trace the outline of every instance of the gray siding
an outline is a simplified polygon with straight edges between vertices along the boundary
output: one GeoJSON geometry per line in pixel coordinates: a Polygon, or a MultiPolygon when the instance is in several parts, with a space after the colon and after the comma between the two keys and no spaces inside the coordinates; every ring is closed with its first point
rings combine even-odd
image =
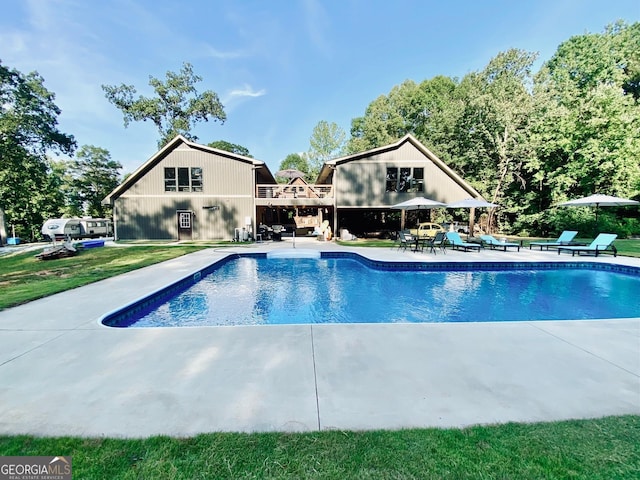
{"type": "Polygon", "coordinates": [[[334,175],[334,186],[336,194],[336,203],[338,208],[368,207],[373,208],[385,208],[417,196],[422,196],[446,203],[465,198],[470,196],[470,192],[466,190],[422,152],[409,142],[405,142],[399,148],[357,160],[346,162],[337,166],[337,171],[334,175]],[[388,167],[424,167],[424,191],[420,193],[386,192],[386,172],[388,167]]]}
{"type": "Polygon", "coordinates": [[[117,233],[120,239],[178,239],[177,218],[177,210],[188,210],[194,212],[193,223],[193,239],[232,239],[235,228],[244,226],[246,216],[254,218],[254,181],[255,173],[251,164],[219,155],[190,148],[183,144],[167,154],[124,192],[115,202],[116,211],[117,233]],[[203,171],[203,192],[164,192],[164,167],[201,167],[203,171]],[[204,206],[220,206],[218,210],[203,209],[204,206]]]}

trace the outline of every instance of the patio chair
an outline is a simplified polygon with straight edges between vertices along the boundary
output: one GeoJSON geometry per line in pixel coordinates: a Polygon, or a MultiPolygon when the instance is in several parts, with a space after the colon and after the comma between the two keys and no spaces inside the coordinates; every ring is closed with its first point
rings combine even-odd
{"type": "Polygon", "coordinates": [[[530,250],[534,246],[539,246],[541,251],[544,247],[548,250],[551,247],[555,247],[571,245],[574,239],[578,232],[576,231],[563,231],[556,241],[546,241],[532,242],[529,244],[530,250]]]}
{"type": "Polygon", "coordinates": [[[502,249],[506,252],[508,248],[517,248],[517,251],[519,251],[521,245],[518,243],[514,243],[503,241],[498,240],[494,237],[490,235],[481,235],[480,238],[483,243],[489,246],[492,250],[497,248],[502,249]]]}
{"type": "Polygon", "coordinates": [[[433,253],[438,253],[436,249],[440,250],[443,253],[447,253],[447,236],[445,232],[437,232],[434,238],[429,239],[429,243],[427,245],[433,253]]]}
{"type": "Polygon", "coordinates": [[[579,254],[584,253],[588,254],[593,253],[596,257],[602,253],[612,253],[616,258],[617,254],[617,250],[616,247],[612,245],[613,241],[617,238],[617,234],[613,234],[601,233],[592,241],[590,245],[584,246],[558,246],[558,255],[563,251],[570,251],[573,257],[577,253],[579,254]],[[607,250],[611,247],[611,251],[607,250]]]}
{"type": "Polygon", "coordinates": [[[478,251],[482,248],[481,244],[465,242],[461,239],[460,235],[456,232],[447,232],[446,235],[447,240],[449,241],[453,249],[462,249],[465,251],[472,250],[476,249],[478,251]]]}
{"type": "Polygon", "coordinates": [[[398,250],[406,250],[408,246],[410,248],[414,240],[412,235],[407,230],[403,230],[398,232],[398,239],[399,241],[398,246],[398,250]]]}

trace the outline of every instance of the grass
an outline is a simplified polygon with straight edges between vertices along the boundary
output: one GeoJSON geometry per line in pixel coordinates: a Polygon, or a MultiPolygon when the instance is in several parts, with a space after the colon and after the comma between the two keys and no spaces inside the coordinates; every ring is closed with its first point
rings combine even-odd
{"type": "MultiPolygon", "coordinates": [[[[144,439],[12,436],[0,436],[0,455],[73,455],[73,478],[92,479],[115,478],[129,479],[266,478],[307,478],[340,479],[348,478],[397,479],[615,479],[640,478],[640,416],[621,416],[600,419],[531,424],[513,424],[471,427],[464,429],[424,429],[360,432],[328,431],[296,434],[278,433],[211,433],[188,438],[153,437],[144,439]]],[[[99,248],[82,251],[78,256],[57,260],[39,261],[34,258],[34,251],[0,258],[0,309],[89,283],[198,250],[203,246],[137,246],[123,248],[99,248]]],[[[622,253],[640,256],[640,240],[622,240],[615,243],[622,253]]],[[[358,240],[357,245],[391,247],[392,240],[358,240]]]]}
{"type": "Polygon", "coordinates": [[[349,478],[368,479],[621,479],[640,478],[640,416],[621,416],[590,420],[578,420],[550,423],[479,426],[462,429],[423,429],[358,432],[330,431],[307,433],[215,433],[186,438],[154,437],[142,439],[76,438],[72,437],[42,438],[27,436],[0,436],[0,455],[72,455],[74,478],[91,479],[117,478],[122,479],[300,479],[304,478],[341,479],[349,478]]]}
{"type": "Polygon", "coordinates": [[[35,252],[26,252],[0,257],[0,310],[107,278],[196,251],[204,247],[198,246],[174,246],[170,247],[164,246],[141,246],[97,248],[80,250],[77,256],[50,260],[39,260],[34,257],[35,252]]]}

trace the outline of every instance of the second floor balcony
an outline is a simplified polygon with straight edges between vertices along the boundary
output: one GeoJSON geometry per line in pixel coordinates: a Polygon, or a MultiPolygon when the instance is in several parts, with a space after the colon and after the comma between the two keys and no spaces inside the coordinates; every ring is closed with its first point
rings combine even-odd
{"type": "Polygon", "coordinates": [[[259,184],[256,188],[256,200],[258,204],[287,205],[331,205],[333,202],[333,185],[283,185],[277,184],[263,185],[259,184]]]}

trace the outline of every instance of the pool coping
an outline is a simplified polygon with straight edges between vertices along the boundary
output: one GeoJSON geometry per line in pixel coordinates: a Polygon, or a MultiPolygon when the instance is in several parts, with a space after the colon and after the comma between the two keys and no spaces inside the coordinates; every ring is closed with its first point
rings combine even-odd
{"type": "MultiPolygon", "coordinates": [[[[640,318],[612,320],[405,324],[310,325],[120,329],[100,325],[98,319],[118,305],[131,302],[172,281],[195,273],[204,264],[237,252],[259,252],[292,247],[289,242],[209,249],[0,312],[0,433],[9,434],[141,437],[160,434],[184,436],[213,431],[308,431],[334,429],[389,429],[421,427],[459,427],[476,424],[543,421],[640,413],[640,318]]],[[[456,262],[584,261],[640,267],[640,260],[626,257],[559,257],[556,253],[483,251],[478,253],[448,252],[445,260],[456,262]]],[[[329,252],[355,251],[375,260],[438,262],[446,256],[317,242],[303,245],[329,252]]]]}

